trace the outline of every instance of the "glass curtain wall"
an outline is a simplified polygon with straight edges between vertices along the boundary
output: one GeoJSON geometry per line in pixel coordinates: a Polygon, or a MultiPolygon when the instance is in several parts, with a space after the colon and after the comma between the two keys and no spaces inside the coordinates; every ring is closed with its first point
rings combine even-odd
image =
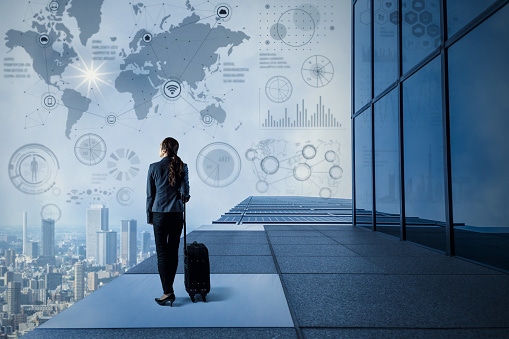
{"type": "Polygon", "coordinates": [[[380,231],[450,254],[509,271],[509,182],[506,177],[509,170],[509,64],[509,0],[353,0],[353,108],[352,113],[354,168],[354,213],[356,224],[380,231]],[[366,214],[375,218],[366,220],[366,214]]]}
{"type": "Polygon", "coordinates": [[[509,267],[509,70],[509,4],[497,12],[450,48],[448,66],[450,90],[451,158],[453,197],[453,218],[456,226],[454,232],[457,255],[497,266],[509,267]]]}

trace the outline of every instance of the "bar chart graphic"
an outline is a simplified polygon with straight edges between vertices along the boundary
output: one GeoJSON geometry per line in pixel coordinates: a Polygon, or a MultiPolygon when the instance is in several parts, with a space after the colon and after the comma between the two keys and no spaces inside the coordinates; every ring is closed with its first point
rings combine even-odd
{"type": "Polygon", "coordinates": [[[269,109],[264,117],[260,113],[260,127],[263,129],[313,129],[321,128],[326,129],[340,129],[344,127],[336,116],[332,113],[330,108],[326,108],[322,101],[322,97],[320,96],[317,103],[313,105],[311,110],[308,110],[305,100],[303,99],[300,104],[296,104],[295,111],[285,107],[283,113],[282,111],[275,113],[269,109]]]}

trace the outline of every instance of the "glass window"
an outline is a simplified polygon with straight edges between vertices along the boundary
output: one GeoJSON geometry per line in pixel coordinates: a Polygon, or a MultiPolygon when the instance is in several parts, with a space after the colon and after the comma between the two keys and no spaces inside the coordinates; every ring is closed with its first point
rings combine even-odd
{"type": "Polygon", "coordinates": [[[439,57],[435,59],[403,83],[404,163],[405,203],[407,239],[430,247],[445,251],[446,242],[445,237],[444,159],[441,83],[441,65],[439,57]]]}
{"type": "Polygon", "coordinates": [[[371,26],[371,19],[370,0],[360,0],[355,4],[354,11],[354,47],[354,69],[355,67],[354,90],[355,97],[354,104],[354,110],[356,112],[371,100],[371,26]]]}
{"type": "Polygon", "coordinates": [[[440,16],[440,0],[402,0],[402,26],[403,70],[404,73],[416,65],[421,61],[440,45],[441,39],[440,16]]]}
{"type": "Polygon", "coordinates": [[[373,199],[372,188],[372,124],[371,109],[368,108],[354,119],[355,145],[355,188],[354,197],[356,205],[357,224],[372,224],[373,199]]]}
{"type": "Polygon", "coordinates": [[[467,24],[473,19],[495,2],[496,0],[447,0],[447,20],[448,37],[452,36],[467,24]]]}
{"type": "Polygon", "coordinates": [[[374,84],[375,96],[381,93],[390,85],[396,81],[398,74],[398,41],[397,36],[399,15],[397,7],[397,0],[385,0],[381,1],[375,1],[374,16],[374,84]]]}
{"type": "Polygon", "coordinates": [[[453,199],[453,218],[455,225],[456,254],[462,256],[509,270],[509,143],[509,84],[508,80],[509,68],[509,37],[507,27],[509,20],[509,5],[506,6],[449,49],[450,105],[451,137],[451,156],[453,199]]]}
{"type": "Polygon", "coordinates": [[[374,127],[375,149],[375,186],[376,208],[376,218],[377,230],[399,237],[400,235],[400,189],[399,149],[398,112],[398,94],[396,88],[374,104],[374,127]]]}

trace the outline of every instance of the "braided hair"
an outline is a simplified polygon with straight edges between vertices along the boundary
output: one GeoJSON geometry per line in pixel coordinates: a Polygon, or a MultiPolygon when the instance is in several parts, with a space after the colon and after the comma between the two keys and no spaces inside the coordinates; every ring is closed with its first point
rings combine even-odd
{"type": "Polygon", "coordinates": [[[169,182],[171,186],[176,186],[181,181],[182,177],[181,177],[184,166],[184,164],[180,157],[178,157],[177,153],[179,148],[179,144],[177,140],[171,137],[167,137],[162,141],[161,146],[161,150],[166,153],[170,160],[169,171],[169,182]]]}

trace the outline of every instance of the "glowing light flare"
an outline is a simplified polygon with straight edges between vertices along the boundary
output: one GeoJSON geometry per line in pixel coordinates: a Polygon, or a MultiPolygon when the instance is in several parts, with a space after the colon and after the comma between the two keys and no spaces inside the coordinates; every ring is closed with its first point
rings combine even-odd
{"type": "MultiPolygon", "coordinates": [[[[99,85],[101,83],[111,87],[111,85],[102,79],[102,77],[109,74],[113,74],[113,72],[100,72],[101,67],[105,64],[104,60],[99,66],[95,67],[93,60],[92,60],[89,66],[83,61],[80,62],[83,67],[72,64],[69,65],[81,73],[72,78],[79,78],[83,80],[75,87],[78,89],[85,84],[87,87],[87,97],[90,93],[90,89],[97,89],[100,94],[102,95],[99,85]]],[[[80,55],[80,60],[83,60],[80,55]]]]}

